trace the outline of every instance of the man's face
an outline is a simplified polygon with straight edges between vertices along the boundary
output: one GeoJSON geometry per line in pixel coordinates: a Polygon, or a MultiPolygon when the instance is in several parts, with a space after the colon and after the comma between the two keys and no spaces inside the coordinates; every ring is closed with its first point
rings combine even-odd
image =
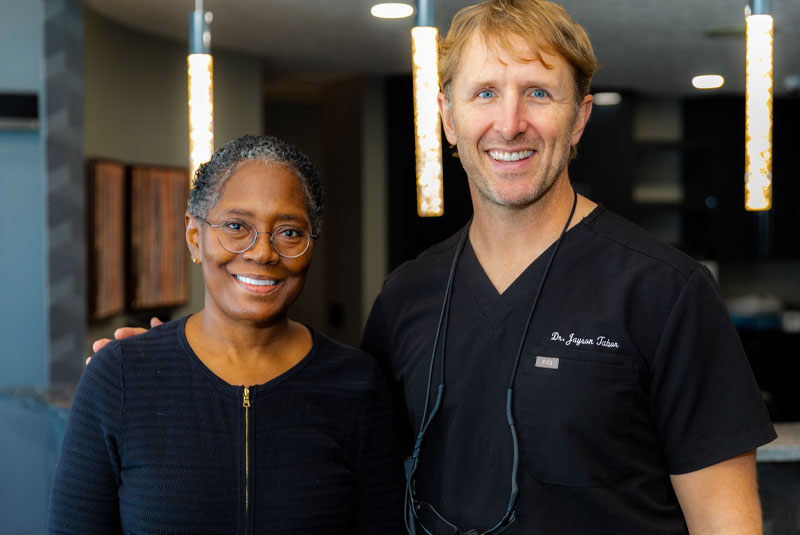
{"type": "MultiPolygon", "coordinates": [[[[536,59],[522,61],[475,34],[466,46],[459,69],[452,82],[450,100],[440,93],[439,101],[445,133],[449,142],[457,146],[459,157],[468,176],[474,203],[485,201],[506,207],[524,207],[541,198],[561,176],[565,179],[570,147],[578,142],[591,110],[592,97],[587,95],[579,105],[575,102],[574,83],[571,68],[561,56],[542,52],[541,54],[549,69],[536,59]]],[[[525,50],[526,45],[520,38],[518,50],[525,50]]]]}

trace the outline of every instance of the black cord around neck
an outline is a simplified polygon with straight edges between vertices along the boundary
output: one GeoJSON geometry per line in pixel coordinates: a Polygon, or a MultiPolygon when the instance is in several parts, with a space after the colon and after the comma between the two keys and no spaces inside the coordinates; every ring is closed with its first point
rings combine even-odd
{"type": "Polygon", "coordinates": [[[574,215],[577,203],[577,193],[573,190],[574,196],[571,210],[568,218],[562,230],[551,254],[540,282],[531,307],[520,342],[517,353],[509,384],[509,389],[513,388],[519,362],[527,335],[538,301],[556,254],[567,231],[574,215]]]}
{"type": "MultiPolygon", "coordinates": [[[[412,509],[411,514],[425,533],[433,535],[421,522],[417,516],[419,502],[416,497],[415,482],[414,478],[419,464],[422,445],[428,430],[441,405],[445,386],[445,365],[447,332],[452,292],[456,268],[467,238],[471,222],[462,231],[452,262],[434,341],[429,370],[424,408],[421,420],[422,424],[415,443],[411,459],[411,467],[407,478],[404,513],[407,532],[411,533],[408,523],[409,517],[408,505],[410,500],[412,509]],[[436,352],[440,337],[442,342],[441,373],[436,400],[428,416],[428,411],[431,389],[432,377],[436,356],[436,352]]],[[[507,391],[506,414],[513,442],[513,463],[511,479],[511,492],[506,514],[493,526],[480,535],[498,534],[505,530],[516,518],[516,510],[519,492],[518,484],[519,444],[513,412],[513,387],[521,355],[538,301],[557,252],[574,216],[577,204],[577,192],[573,191],[573,201],[570,213],[546,265],[531,307],[520,341],[507,391]]],[[[454,529],[459,530],[456,526],[447,520],[430,505],[431,510],[443,521],[454,529]]]]}

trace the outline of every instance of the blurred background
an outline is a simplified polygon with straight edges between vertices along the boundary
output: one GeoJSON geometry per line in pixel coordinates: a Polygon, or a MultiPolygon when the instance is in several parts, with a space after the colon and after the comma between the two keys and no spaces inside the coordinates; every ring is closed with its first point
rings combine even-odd
{"type": "MultiPolygon", "coordinates": [[[[145,325],[152,315],[172,320],[202,308],[203,286],[199,268],[191,266],[182,239],[189,146],[186,55],[192,0],[0,0],[0,405],[0,534],[44,533],[49,484],[71,396],[92,341],[123,325],[145,325]]],[[[717,278],[774,420],[787,423],[800,419],[800,394],[794,375],[800,344],[800,212],[794,202],[800,195],[797,165],[792,161],[800,110],[800,0],[772,0],[774,43],[773,209],[767,213],[744,211],[745,50],[743,1],[566,0],[560,3],[588,32],[602,65],[591,92],[614,92],[611,105],[596,105],[569,175],[579,191],[709,265],[717,278]],[[726,83],[716,90],[695,89],[692,76],[722,74],[726,83]]],[[[293,310],[293,317],[354,346],[384,277],[394,268],[460,228],[472,214],[465,177],[458,161],[444,148],[444,217],[419,218],[416,203],[410,30],[415,17],[391,20],[370,16],[370,0],[205,0],[203,8],[211,13],[215,147],[246,133],[278,135],[298,145],[322,170],[327,191],[325,224],[304,294],[293,310]]],[[[798,508],[800,489],[793,463],[780,464],[767,516],[774,534],[780,521],[798,534],[798,508]]],[[[443,34],[453,14],[471,0],[437,0],[434,23],[443,34]]]]}

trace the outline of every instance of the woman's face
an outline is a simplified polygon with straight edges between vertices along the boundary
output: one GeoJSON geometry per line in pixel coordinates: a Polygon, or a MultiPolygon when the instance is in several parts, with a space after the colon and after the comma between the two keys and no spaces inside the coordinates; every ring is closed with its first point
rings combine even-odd
{"type": "MultiPolygon", "coordinates": [[[[273,324],[286,318],[290,306],[301,293],[312,258],[314,243],[313,238],[307,251],[297,258],[282,258],[271,246],[268,234],[260,234],[254,246],[243,253],[231,253],[220,245],[217,238],[217,229],[186,214],[187,240],[193,257],[198,258],[202,266],[205,283],[205,310],[217,316],[250,323],[273,324]]],[[[306,208],[305,197],[300,181],[295,175],[280,165],[249,162],[240,167],[229,179],[218,202],[208,213],[206,219],[210,223],[219,224],[232,218],[251,222],[259,232],[272,232],[276,227],[287,224],[302,228],[311,234],[311,222],[306,208]]]]}

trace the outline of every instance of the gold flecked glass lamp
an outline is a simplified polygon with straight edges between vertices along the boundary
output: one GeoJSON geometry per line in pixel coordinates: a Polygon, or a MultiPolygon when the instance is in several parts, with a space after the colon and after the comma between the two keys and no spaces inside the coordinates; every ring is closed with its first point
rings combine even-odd
{"type": "Polygon", "coordinates": [[[749,211],[763,211],[770,210],[772,206],[772,121],[773,91],[773,21],[770,11],[769,0],[749,0],[745,10],[746,22],[746,128],[745,175],[745,208],[749,211]]]}
{"type": "Polygon", "coordinates": [[[412,46],[415,137],[417,200],[417,212],[420,217],[434,217],[443,215],[443,175],[440,119],[437,101],[439,90],[438,55],[438,29],[433,25],[434,0],[417,0],[417,25],[411,30],[412,46]]]}
{"type": "Polygon", "coordinates": [[[213,151],[213,61],[210,52],[210,34],[209,25],[212,20],[212,12],[203,12],[203,0],[195,0],[195,10],[190,14],[189,25],[188,84],[189,136],[190,164],[190,176],[193,184],[196,170],[199,166],[209,160],[213,151]]]}

